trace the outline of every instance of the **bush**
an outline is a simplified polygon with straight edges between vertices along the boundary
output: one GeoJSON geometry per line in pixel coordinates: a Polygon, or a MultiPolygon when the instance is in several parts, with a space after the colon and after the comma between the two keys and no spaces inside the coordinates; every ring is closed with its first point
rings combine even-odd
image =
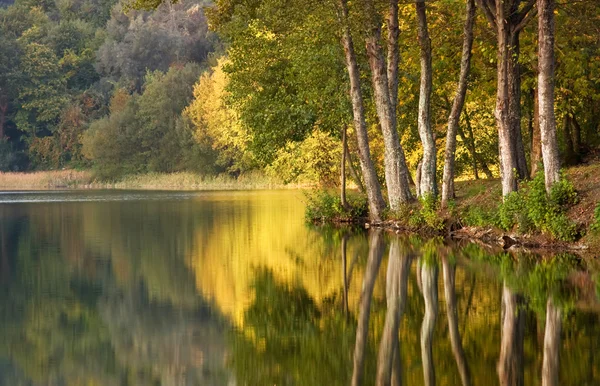
{"type": "Polygon", "coordinates": [[[498,214],[493,211],[486,211],[482,208],[477,206],[469,206],[462,216],[462,220],[466,224],[464,225],[481,227],[488,226],[492,224],[497,224],[499,221],[498,214]]]}
{"type": "Polygon", "coordinates": [[[440,207],[439,202],[434,195],[430,193],[427,193],[420,197],[421,206],[420,215],[426,225],[435,230],[442,230],[444,226],[444,223],[440,215],[439,210],[440,207]]]}
{"type": "Polygon", "coordinates": [[[598,203],[594,211],[594,218],[591,226],[591,230],[595,232],[600,232],[600,203],[598,203]]]}
{"type": "Polygon", "coordinates": [[[336,222],[352,222],[368,217],[368,205],[365,197],[359,196],[348,197],[348,207],[344,208],[338,195],[334,195],[327,191],[320,190],[312,194],[306,194],[307,202],[305,217],[308,221],[315,222],[329,223],[336,222]]]}
{"type": "Polygon", "coordinates": [[[577,195],[573,186],[561,173],[561,179],[552,188],[548,195],[545,188],[544,174],[540,171],[530,183],[526,185],[518,192],[514,192],[504,197],[504,201],[498,206],[498,226],[505,230],[510,230],[517,226],[521,232],[525,232],[535,229],[539,231],[550,233],[554,238],[571,242],[576,236],[576,226],[565,214],[568,207],[576,203],[577,195]]]}
{"type": "Polygon", "coordinates": [[[503,201],[498,208],[498,224],[501,229],[505,230],[509,230],[517,226],[521,231],[525,231],[529,230],[529,220],[527,214],[527,206],[521,192],[512,192],[505,196],[503,201]]]}

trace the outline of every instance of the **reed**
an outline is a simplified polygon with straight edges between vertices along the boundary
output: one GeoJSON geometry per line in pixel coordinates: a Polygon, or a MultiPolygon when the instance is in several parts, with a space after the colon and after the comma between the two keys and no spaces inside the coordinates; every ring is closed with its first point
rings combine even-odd
{"type": "Polygon", "coordinates": [[[18,172],[0,173],[0,189],[11,190],[54,189],[60,188],[75,189],[136,189],[159,190],[238,190],[261,189],[283,189],[306,188],[312,186],[305,184],[285,184],[280,180],[257,171],[243,174],[236,178],[228,175],[206,176],[190,172],[160,173],[148,173],[125,176],[115,181],[103,181],[96,179],[92,171],[60,170],[58,171],[18,172]]]}
{"type": "Polygon", "coordinates": [[[57,170],[55,171],[19,172],[0,172],[0,188],[10,190],[29,189],[73,188],[82,187],[91,183],[93,174],[89,171],[65,170],[57,170]]]}

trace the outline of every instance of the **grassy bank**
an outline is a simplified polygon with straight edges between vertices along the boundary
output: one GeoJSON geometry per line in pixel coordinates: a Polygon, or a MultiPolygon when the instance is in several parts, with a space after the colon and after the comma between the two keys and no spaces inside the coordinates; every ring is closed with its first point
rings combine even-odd
{"type": "MultiPolygon", "coordinates": [[[[499,179],[456,181],[456,197],[447,208],[441,209],[437,201],[429,199],[413,202],[403,207],[397,213],[387,212],[382,223],[368,225],[382,227],[395,231],[406,231],[429,235],[433,234],[478,239],[507,248],[511,247],[569,249],[586,250],[600,257],[600,159],[595,159],[583,165],[566,169],[561,184],[557,185],[550,196],[546,195],[542,175],[531,181],[521,183],[519,193],[514,193],[503,201],[499,179]]],[[[336,195],[315,194],[307,211],[307,218],[316,222],[366,222],[366,215],[356,218],[357,209],[366,209],[365,198],[360,201],[354,200],[355,207],[343,209],[336,195]]]]}
{"type": "Polygon", "coordinates": [[[260,173],[249,173],[236,178],[227,175],[211,176],[204,176],[189,172],[167,173],[152,173],[126,176],[115,181],[108,182],[97,180],[91,171],[61,170],[59,171],[44,171],[20,173],[0,173],[0,189],[9,190],[75,189],[136,189],[159,190],[231,190],[254,189],[278,189],[307,187],[303,185],[291,184],[286,185],[280,181],[260,173]]]}

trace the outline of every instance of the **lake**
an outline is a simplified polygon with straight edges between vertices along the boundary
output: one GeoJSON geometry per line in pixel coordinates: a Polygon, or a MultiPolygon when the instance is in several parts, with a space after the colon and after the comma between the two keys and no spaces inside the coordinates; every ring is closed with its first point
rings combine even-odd
{"type": "Polygon", "coordinates": [[[543,377],[551,385],[600,385],[600,332],[599,271],[595,263],[568,254],[541,256],[490,251],[475,244],[359,230],[316,227],[304,223],[305,194],[300,191],[155,192],[113,191],[86,191],[0,192],[0,385],[372,385],[378,383],[413,385],[540,385],[543,377]]]}

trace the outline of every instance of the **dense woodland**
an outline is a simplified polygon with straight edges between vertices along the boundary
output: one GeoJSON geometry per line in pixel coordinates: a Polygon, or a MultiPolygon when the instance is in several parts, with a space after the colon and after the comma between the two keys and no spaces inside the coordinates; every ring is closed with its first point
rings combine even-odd
{"type": "Polygon", "coordinates": [[[380,219],[386,206],[395,211],[416,196],[441,196],[443,205],[454,197],[454,178],[501,178],[503,196],[517,190],[519,181],[534,175],[544,160],[547,191],[560,177],[559,168],[580,162],[600,143],[600,3],[592,0],[567,1],[541,0],[443,0],[411,3],[337,0],[317,1],[236,0],[164,2],[152,0],[128,2],[68,0],[19,0],[0,9],[0,158],[0,170],[18,170],[93,167],[99,177],[109,179],[133,173],[191,170],[203,174],[228,173],[235,176],[257,169],[290,182],[308,182],[337,185],[345,174],[367,193],[371,218],[380,219]]]}

